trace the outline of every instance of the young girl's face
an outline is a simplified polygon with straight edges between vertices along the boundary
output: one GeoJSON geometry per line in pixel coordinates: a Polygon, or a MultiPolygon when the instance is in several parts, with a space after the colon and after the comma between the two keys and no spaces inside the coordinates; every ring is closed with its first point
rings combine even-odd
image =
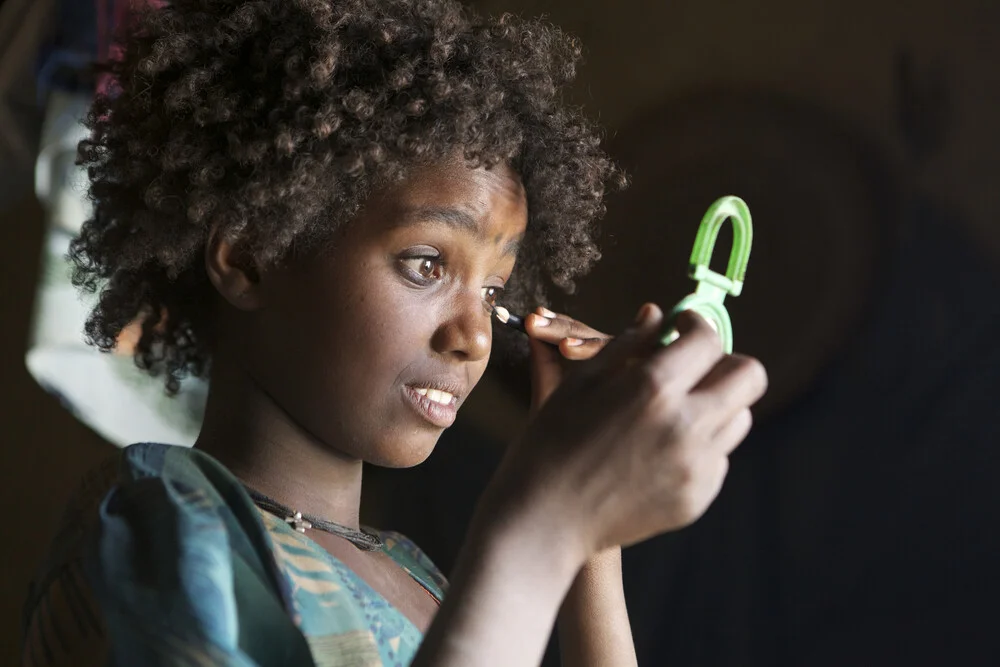
{"type": "Polygon", "coordinates": [[[491,317],[484,303],[499,296],[513,269],[518,245],[527,225],[527,204],[520,178],[507,167],[474,170],[456,161],[415,171],[409,179],[373,197],[358,217],[350,222],[331,250],[287,269],[267,272],[260,284],[263,307],[253,312],[244,342],[248,353],[244,362],[254,380],[297,426],[329,447],[348,456],[384,466],[412,466],[424,460],[486,369],[492,343],[491,317]]]}

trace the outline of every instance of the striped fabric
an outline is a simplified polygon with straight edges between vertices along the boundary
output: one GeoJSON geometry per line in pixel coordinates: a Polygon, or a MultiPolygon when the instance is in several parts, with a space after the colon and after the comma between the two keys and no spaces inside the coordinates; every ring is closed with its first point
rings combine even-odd
{"type": "MultiPolygon", "coordinates": [[[[226,665],[254,667],[269,665],[315,665],[319,667],[366,667],[409,665],[423,636],[416,627],[343,563],[280,519],[256,509],[236,479],[214,459],[197,450],[154,444],[132,445],[86,477],[71,503],[26,604],[23,665],[38,667],[108,665],[226,665]]],[[[442,576],[420,550],[400,534],[381,531],[385,553],[440,602],[446,585],[442,576]]]]}

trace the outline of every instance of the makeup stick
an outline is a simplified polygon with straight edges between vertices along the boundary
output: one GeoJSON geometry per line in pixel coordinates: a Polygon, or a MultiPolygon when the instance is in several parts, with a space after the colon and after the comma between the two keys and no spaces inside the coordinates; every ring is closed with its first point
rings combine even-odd
{"type": "MultiPolygon", "coordinates": [[[[526,335],[525,318],[510,312],[510,311],[502,306],[494,306],[487,303],[486,305],[490,308],[494,318],[499,322],[526,335]]],[[[542,341],[547,345],[558,348],[560,343],[556,342],[542,341]]],[[[601,339],[595,338],[583,339],[583,342],[592,341],[601,339]]]]}
{"type": "Polygon", "coordinates": [[[502,324],[526,334],[527,333],[525,325],[524,318],[512,313],[502,306],[491,306],[494,317],[502,324]]]}

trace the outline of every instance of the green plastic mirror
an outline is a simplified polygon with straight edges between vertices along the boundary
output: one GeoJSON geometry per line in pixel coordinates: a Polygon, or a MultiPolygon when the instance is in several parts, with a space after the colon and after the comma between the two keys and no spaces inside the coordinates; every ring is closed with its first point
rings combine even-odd
{"type": "MultiPolygon", "coordinates": [[[[741,293],[751,250],[753,231],[749,208],[743,200],[734,196],[725,196],[713,203],[702,219],[693,248],[690,260],[689,277],[698,283],[696,291],[683,299],[670,313],[669,321],[673,322],[679,313],[691,310],[706,319],[719,335],[725,353],[731,354],[733,350],[733,335],[731,319],[724,305],[724,301],[727,295],[737,296],[741,293]],[[727,219],[733,224],[733,242],[726,274],[722,275],[710,269],[710,263],[719,231],[727,219]]],[[[679,335],[672,325],[662,340],[664,345],[670,345],[679,335]]]]}

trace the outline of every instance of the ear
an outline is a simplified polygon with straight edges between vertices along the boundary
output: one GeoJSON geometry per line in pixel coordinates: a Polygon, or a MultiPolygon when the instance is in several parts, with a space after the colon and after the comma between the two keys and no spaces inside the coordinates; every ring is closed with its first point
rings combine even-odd
{"type": "Polygon", "coordinates": [[[232,305],[240,310],[249,311],[259,308],[262,304],[259,272],[251,260],[242,255],[236,243],[221,232],[217,226],[212,228],[205,247],[205,267],[210,280],[220,294],[232,305]]]}

